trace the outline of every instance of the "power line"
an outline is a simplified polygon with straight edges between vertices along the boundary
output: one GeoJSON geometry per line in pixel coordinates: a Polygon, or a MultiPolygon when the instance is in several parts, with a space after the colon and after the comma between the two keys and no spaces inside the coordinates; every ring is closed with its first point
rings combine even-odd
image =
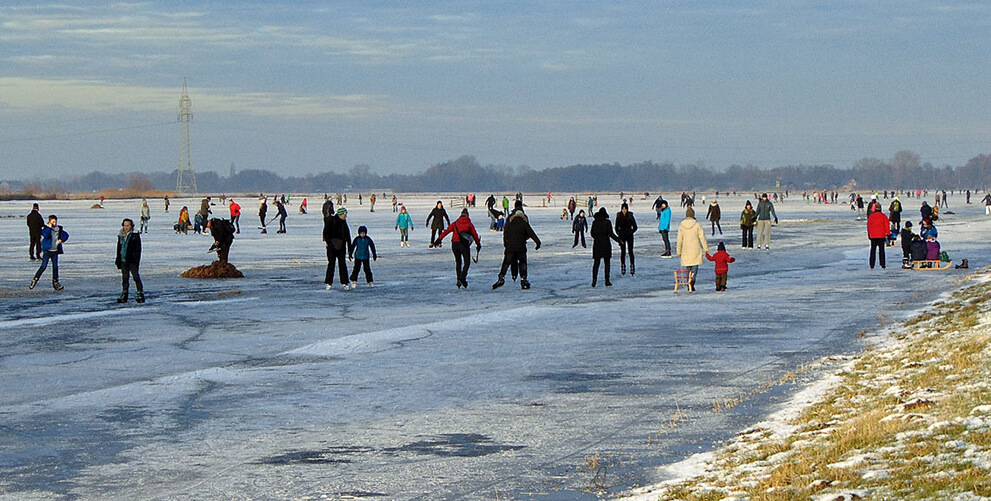
{"type": "Polygon", "coordinates": [[[42,140],[84,136],[105,133],[148,128],[159,127],[167,125],[174,125],[175,122],[167,122],[163,123],[159,123],[115,128],[95,130],[60,134],[53,135],[6,139],[0,140],[0,144],[7,144],[21,142],[37,141],[42,140]]]}

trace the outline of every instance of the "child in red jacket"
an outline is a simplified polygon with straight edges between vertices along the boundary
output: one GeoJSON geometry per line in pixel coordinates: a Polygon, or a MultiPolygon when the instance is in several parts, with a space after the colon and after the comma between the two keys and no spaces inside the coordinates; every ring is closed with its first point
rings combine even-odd
{"type": "Polygon", "coordinates": [[[715,255],[711,255],[707,252],[705,255],[708,260],[715,262],[716,284],[716,291],[725,291],[726,289],[728,270],[728,263],[735,262],[735,258],[731,257],[725,250],[725,246],[723,242],[719,242],[718,246],[718,250],[715,255]]]}

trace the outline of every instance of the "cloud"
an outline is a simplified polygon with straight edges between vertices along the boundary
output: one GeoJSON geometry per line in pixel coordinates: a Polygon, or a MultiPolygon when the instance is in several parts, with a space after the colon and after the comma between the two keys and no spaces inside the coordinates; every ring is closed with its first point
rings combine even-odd
{"type": "MultiPolygon", "coordinates": [[[[147,87],[131,85],[116,85],[96,80],[59,80],[0,77],[0,103],[11,112],[40,112],[57,109],[90,112],[117,112],[121,111],[174,113],[178,108],[180,87],[147,87]]],[[[386,96],[357,94],[345,95],[298,95],[274,92],[227,92],[223,89],[203,89],[189,88],[189,95],[193,99],[193,113],[233,113],[264,117],[299,118],[324,116],[358,118],[382,115],[387,111],[386,96]]]]}

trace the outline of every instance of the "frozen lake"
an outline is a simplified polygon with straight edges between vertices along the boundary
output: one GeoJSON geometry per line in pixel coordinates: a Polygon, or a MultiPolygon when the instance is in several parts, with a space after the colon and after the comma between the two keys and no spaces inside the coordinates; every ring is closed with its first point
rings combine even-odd
{"type": "MultiPolygon", "coordinates": [[[[71,236],[60,262],[63,292],[51,291],[49,270],[35,290],[26,288],[38,264],[27,259],[26,202],[0,202],[0,494],[10,498],[159,499],[282,498],[459,499],[597,499],[591,490],[604,485],[611,493],[657,480],[654,468],[706,449],[770,412],[794,388],[778,386],[726,412],[713,412],[714,403],[752,390],[822,356],[861,350],[859,332],[902,318],[957,285],[966,271],[916,272],[899,270],[901,249],[889,248],[888,270],[868,269],[866,228],[845,205],[809,205],[797,197],[775,205],[782,224],[774,228],[771,252],[741,251],[738,219],[745,197],[721,197],[726,247],[738,260],[730,266],[728,292],[715,293],[712,264],[703,265],[696,294],[671,294],[677,259],[662,260],[652,201],[636,198],[638,275],[619,276],[618,248],[613,252],[613,288],[590,288],[591,250],[571,249],[570,222],[559,220],[561,205],[541,209],[538,197],[528,197],[530,218],[544,246],[529,253],[531,291],[512,283],[491,291],[502,257],[501,234],[488,232],[482,194],[472,213],[483,243],[479,264],[471,266],[469,291],[457,290],[449,238],[442,249],[427,249],[429,230],[421,225],[437,197],[402,196],[415,221],[411,248],[400,248],[391,205],[383,196],[373,213],[351,200],[348,221],[353,234],[365,224],[378,249],[374,288],[322,290],[326,262],[318,198],[310,197],[310,215],[300,215],[291,207],[287,234],[257,234],[256,199],[238,198],[245,215],[230,258],[247,278],[211,282],[178,278],[179,272],[211,261],[209,236],[174,234],[171,228],[183,203],[196,212],[199,200],[174,200],[169,215],[156,199],[141,266],[148,303],[116,305],[120,277],[112,262],[121,218],[137,218],[141,201],[107,201],[103,210],[89,208],[92,202],[42,202],[42,214],[56,213],[71,236]]],[[[955,260],[968,257],[972,269],[987,265],[990,218],[957,194],[939,227],[942,246],[955,260]]],[[[917,223],[919,200],[903,200],[906,217],[917,223]]],[[[684,216],[676,194],[667,193],[674,206],[673,230],[684,216]]],[[[619,195],[598,197],[614,219],[619,195]]]]}

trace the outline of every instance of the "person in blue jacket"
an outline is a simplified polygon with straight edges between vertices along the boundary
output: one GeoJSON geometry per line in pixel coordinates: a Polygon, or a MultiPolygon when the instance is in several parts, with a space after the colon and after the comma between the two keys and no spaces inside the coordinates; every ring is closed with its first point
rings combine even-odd
{"type": "Polygon", "coordinates": [[[401,247],[409,247],[409,231],[414,229],[412,219],[404,205],[402,206],[396,220],[395,230],[400,231],[401,247]]]}
{"type": "Polygon", "coordinates": [[[60,291],[65,288],[59,283],[59,275],[58,256],[63,253],[63,249],[62,244],[68,240],[69,234],[59,225],[57,216],[53,214],[48,216],[48,223],[42,230],[42,262],[31,282],[29,288],[32,289],[36,286],[42,274],[47,267],[50,260],[52,264],[52,286],[55,291],[60,291]]]}
{"type": "Polygon", "coordinates": [[[356,288],[359,271],[363,268],[367,284],[371,287],[374,286],[369,257],[373,260],[377,260],[377,255],[374,243],[367,234],[367,226],[360,226],[358,229],[358,235],[353,241],[349,251],[349,261],[353,256],[354,262],[354,266],[350,278],[351,289],[356,288]]]}
{"type": "Polygon", "coordinates": [[[669,258],[672,257],[671,252],[671,247],[669,239],[669,235],[671,220],[671,210],[667,201],[665,200],[661,200],[659,205],[660,209],[658,218],[659,222],[658,228],[664,243],[665,249],[661,257],[669,258]]]}

